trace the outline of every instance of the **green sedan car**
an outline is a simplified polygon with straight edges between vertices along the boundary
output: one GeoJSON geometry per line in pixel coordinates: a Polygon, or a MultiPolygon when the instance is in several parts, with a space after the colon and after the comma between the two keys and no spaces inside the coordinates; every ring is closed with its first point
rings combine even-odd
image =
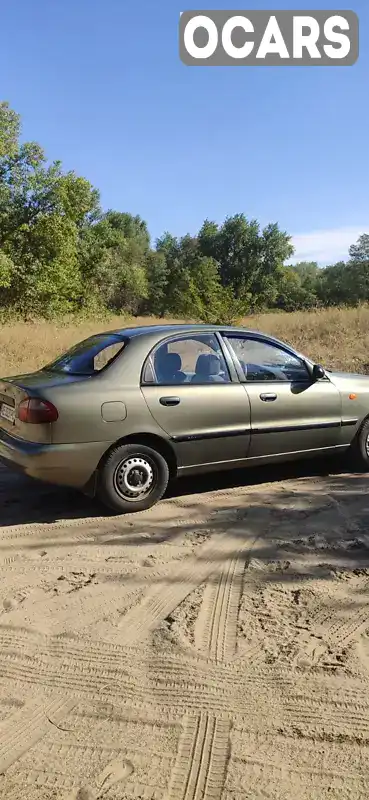
{"type": "Polygon", "coordinates": [[[369,464],[369,376],[333,373],[316,364],[278,340],[259,332],[232,327],[188,324],[128,328],[91,336],[37,372],[0,380],[0,461],[41,481],[78,488],[90,496],[96,496],[107,506],[118,513],[144,510],[156,503],[164,494],[169,481],[181,476],[331,454],[351,450],[365,469],[369,464]]]}

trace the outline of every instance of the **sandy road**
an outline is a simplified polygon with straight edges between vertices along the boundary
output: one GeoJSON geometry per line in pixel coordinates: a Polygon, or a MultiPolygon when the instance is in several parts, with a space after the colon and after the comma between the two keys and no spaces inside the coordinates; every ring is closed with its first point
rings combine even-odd
{"type": "Polygon", "coordinates": [[[297,800],[362,799],[369,793],[369,518],[368,477],[344,474],[260,475],[247,485],[226,485],[217,478],[201,492],[199,482],[164,501],[150,512],[123,518],[99,516],[99,509],[80,496],[27,482],[0,469],[0,797],[4,800],[128,800],[139,797],[148,800],[297,800]]]}

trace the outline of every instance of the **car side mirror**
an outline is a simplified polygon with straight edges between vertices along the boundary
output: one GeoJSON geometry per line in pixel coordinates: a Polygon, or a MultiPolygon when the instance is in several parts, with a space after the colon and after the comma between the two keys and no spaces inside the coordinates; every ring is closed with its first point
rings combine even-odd
{"type": "Polygon", "coordinates": [[[325,372],[324,368],[320,365],[319,364],[315,364],[313,368],[312,376],[314,381],[318,381],[320,379],[325,377],[325,372]]]}

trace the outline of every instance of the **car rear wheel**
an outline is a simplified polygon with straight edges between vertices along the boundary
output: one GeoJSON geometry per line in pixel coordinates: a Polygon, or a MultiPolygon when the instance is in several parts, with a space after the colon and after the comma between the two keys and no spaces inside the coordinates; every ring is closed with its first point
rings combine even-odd
{"type": "Polygon", "coordinates": [[[369,471],[369,418],[363,424],[359,430],[351,446],[351,458],[354,463],[354,466],[364,471],[369,471]]]}
{"type": "Polygon", "coordinates": [[[168,485],[169,477],[169,471],[168,464],[160,453],[145,445],[130,443],[131,444],[117,446],[108,455],[100,470],[97,495],[106,506],[119,513],[126,513],[142,511],[151,507],[162,498],[168,485]]]}

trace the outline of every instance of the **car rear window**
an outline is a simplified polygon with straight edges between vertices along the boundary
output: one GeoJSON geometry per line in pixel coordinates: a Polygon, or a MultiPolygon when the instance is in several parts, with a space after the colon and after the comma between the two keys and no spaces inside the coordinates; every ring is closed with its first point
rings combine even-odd
{"type": "Polygon", "coordinates": [[[114,334],[103,334],[93,336],[79,343],[63,354],[45,368],[50,371],[74,375],[81,375],[92,376],[100,372],[111,363],[124,348],[125,342],[121,336],[114,334]]]}

